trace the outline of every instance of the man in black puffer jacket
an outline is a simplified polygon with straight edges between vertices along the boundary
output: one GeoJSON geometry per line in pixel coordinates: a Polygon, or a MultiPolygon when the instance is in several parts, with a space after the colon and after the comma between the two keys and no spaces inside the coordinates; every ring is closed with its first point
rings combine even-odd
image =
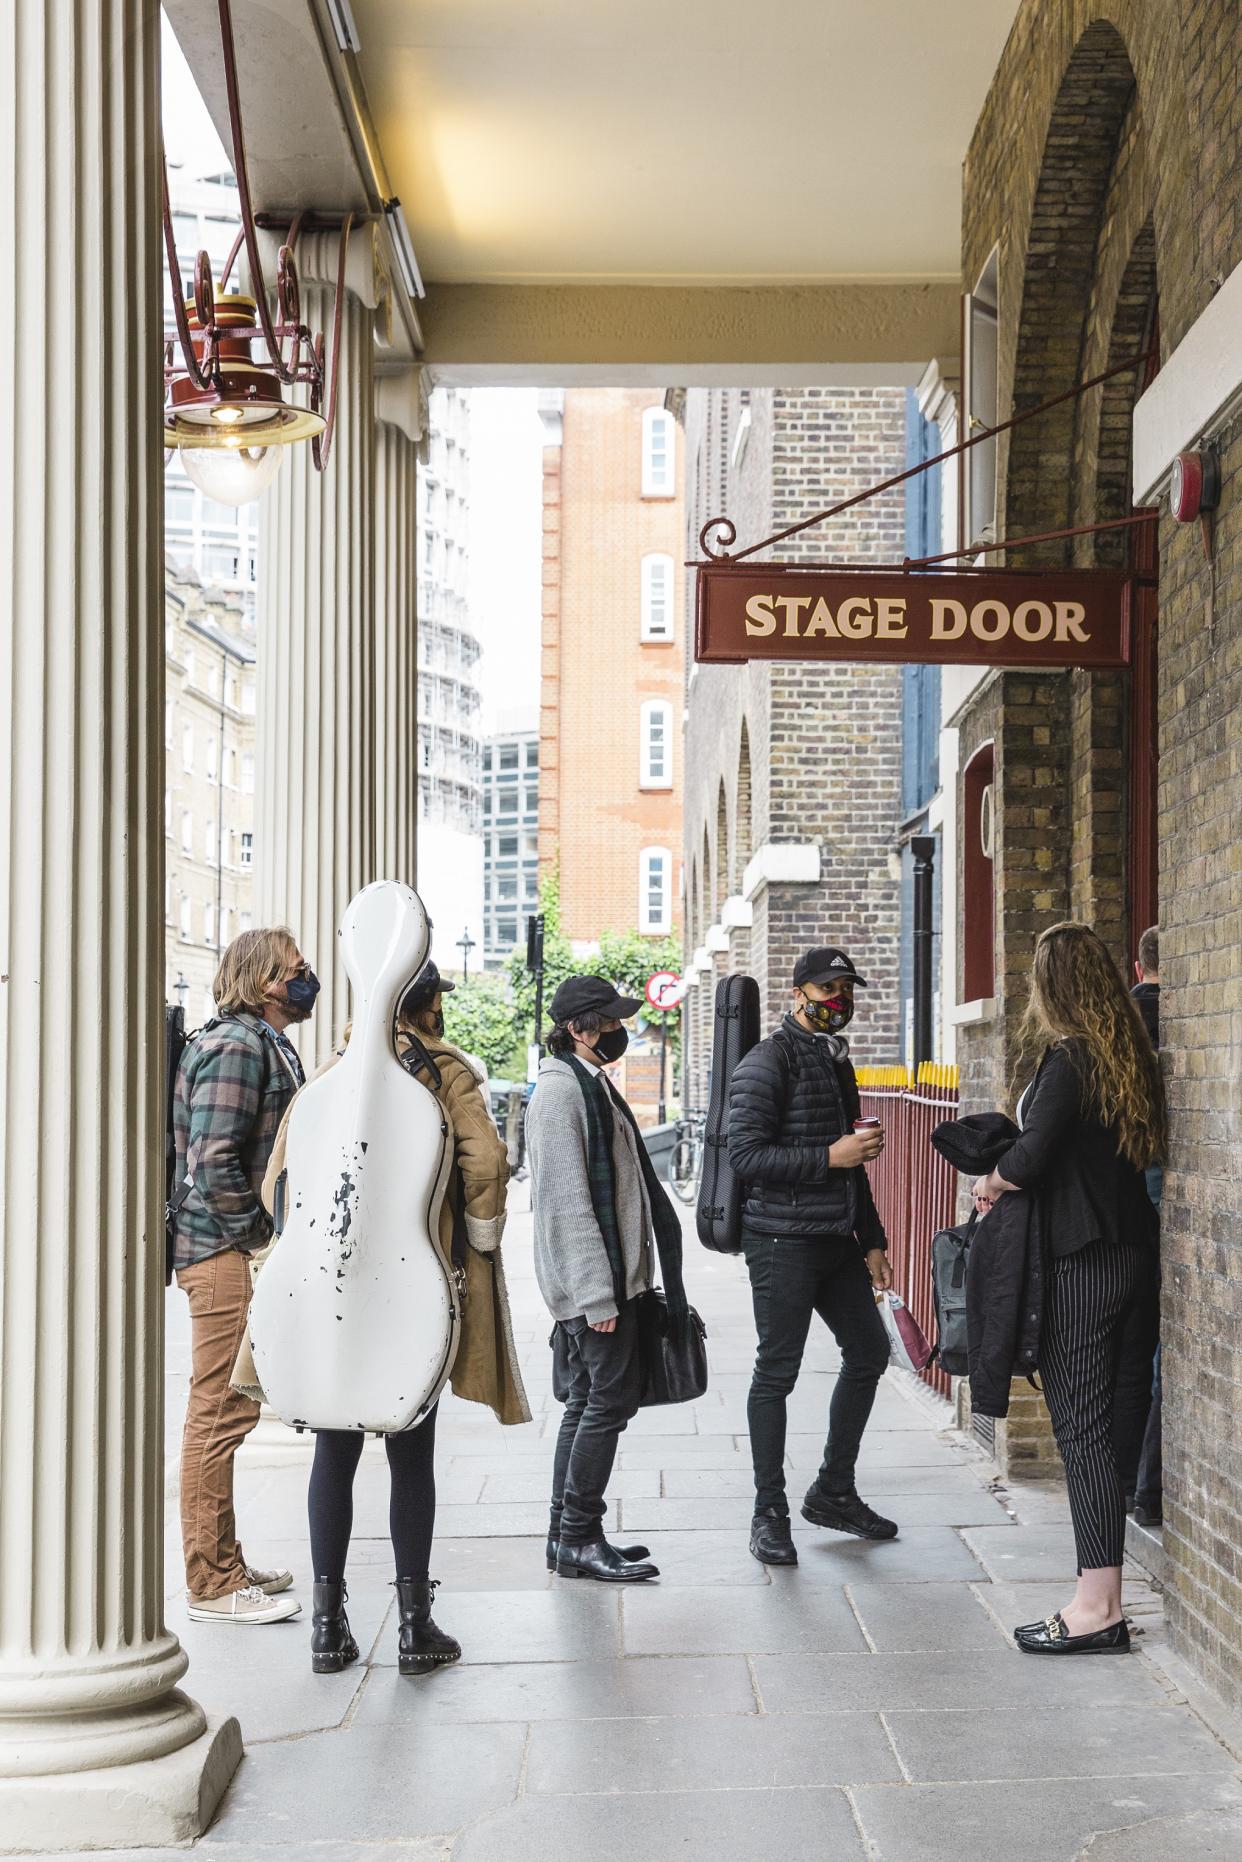
{"type": "Polygon", "coordinates": [[[856,1078],[840,1031],[854,1015],[854,988],[867,986],[844,951],[825,946],[805,953],[793,970],[794,1006],[778,1030],[743,1057],[734,1074],[729,1097],[728,1152],[732,1168],[748,1187],[743,1212],[743,1242],[753,1293],[758,1349],[747,1409],[757,1498],[749,1549],[768,1564],[796,1564],[785,1489],[786,1400],[795,1386],[813,1312],[826,1321],[842,1351],[842,1363],[831,1405],[823,1464],[803,1503],[802,1516],[813,1523],[870,1539],[893,1538],[898,1527],[866,1506],[855,1490],[855,1463],[877,1386],[890,1358],[887,1335],[872,1294],[891,1285],[886,1241],[863,1166],[883,1149],[883,1131],[854,1132],[860,1108],[856,1078]]]}

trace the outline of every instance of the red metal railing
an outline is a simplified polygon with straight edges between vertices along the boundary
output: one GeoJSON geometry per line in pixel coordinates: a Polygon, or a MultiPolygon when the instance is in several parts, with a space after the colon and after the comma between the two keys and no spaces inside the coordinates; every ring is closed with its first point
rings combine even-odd
{"type": "MultiPolygon", "coordinates": [[[[888,1238],[894,1285],[931,1343],[936,1340],[931,1278],[931,1241],[937,1230],[956,1222],[957,1172],[930,1146],[930,1134],[937,1124],[956,1115],[959,1099],[956,1067],[924,1062],[915,1081],[904,1067],[859,1068],[858,1076],[863,1113],[882,1119],[886,1140],[884,1152],[868,1169],[873,1195],[888,1238]]],[[[951,1379],[935,1365],[922,1372],[925,1381],[942,1395],[950,1395],[951,1379]]]]}

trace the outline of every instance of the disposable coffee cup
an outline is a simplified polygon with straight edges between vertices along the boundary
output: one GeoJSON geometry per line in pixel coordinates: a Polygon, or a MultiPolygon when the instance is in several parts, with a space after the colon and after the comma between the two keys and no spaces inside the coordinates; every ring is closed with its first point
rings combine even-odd
{"type": "Polygon", "coordinates": [[[853,1129],[855,1133],[860,1134],[872,1131],[878,1131],[882,1129],[882,1121],[877,1117],[867,1117],[854,1120],[853,1129]]]}

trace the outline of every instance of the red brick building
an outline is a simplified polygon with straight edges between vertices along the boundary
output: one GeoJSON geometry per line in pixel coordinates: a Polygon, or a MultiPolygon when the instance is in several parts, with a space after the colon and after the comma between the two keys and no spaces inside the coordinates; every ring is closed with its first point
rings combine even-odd
{"type": "Polygon", "coordinates": [[[544,394],[542,657],[540,736],[540,872],[559,867],[562,928],[577,949],[588,951],[606,928],[665,936],[681,924],[682,715],[686,637],[682,610],[683,550],[679,428],[656,390],[574,389],[544,394]]]}

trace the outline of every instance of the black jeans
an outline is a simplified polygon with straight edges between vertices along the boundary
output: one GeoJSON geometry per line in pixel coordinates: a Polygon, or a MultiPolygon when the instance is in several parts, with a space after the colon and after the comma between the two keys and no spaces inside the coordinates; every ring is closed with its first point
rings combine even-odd
{"type": "MultiPolygon", "coordinates": [[[[1159,1333],[1159,1262],[1153,1251],[1142,1250],[1150,1271],[1140,1274],[1121,1326],[1117,1348],[1117,1366],[1111,1430],[1114,1455],[1125,1496],[1133,1496],[1143,1483],[1140,1472],[1152,1414],[1159,1333]]],[[[1157,1416],[1156,1431],[1158,1440],[1159,1421],[1157,1416]]]]}
{"type": "Polygon", "coordinates": [[[842,1364],[829,1409],[829,1430],[817,1484],[827,1494],[853,1490],[859,1444],[873,1405],[877,1385],[889,1361],[888,1337],[874,1300],[869,1272],[854,1240],[836,1237],[790,1240],[746,1236],[744,1250],[751,1281],[758,1347],[748,1404],[748,1418],[758,1510],[771,1506],[786,1511],[785,1483],[786,1399],[795,1387],[812,1316],[816,1312],[832,1332],[842,1352],[842,1364]]]}
{"type": "MultiPolygon", "coordinates": [[[[437,1406],[432,1409],[419,1427],[384,1437],[390,1471],[390,1530],[397,1577],[426,1582],[434,1529],[436,1503],[434,1461],[437,1406]]],[[[308,1497],[313,1576],[320,1581],[343,1582],[353,1520],[353,1482],[365,1439],[362,1431],[317,1431],[308,1497]]]]}
{"type": "Polygon", "coordinates": [[[583,1317],[557,1323],[553,1337],[558,1388],[565,1390],[565,1411],[556,1442],[551,1508],[559,1515],[559,1538],[567,1544],[584,1544],[602,1537],[606,1487],[613,1469],[619,1437],[638,1409],[641,1387],[636,1302],[630,1299],[621,1310],[613,1333],[594,1332],[583,1317]]]}

